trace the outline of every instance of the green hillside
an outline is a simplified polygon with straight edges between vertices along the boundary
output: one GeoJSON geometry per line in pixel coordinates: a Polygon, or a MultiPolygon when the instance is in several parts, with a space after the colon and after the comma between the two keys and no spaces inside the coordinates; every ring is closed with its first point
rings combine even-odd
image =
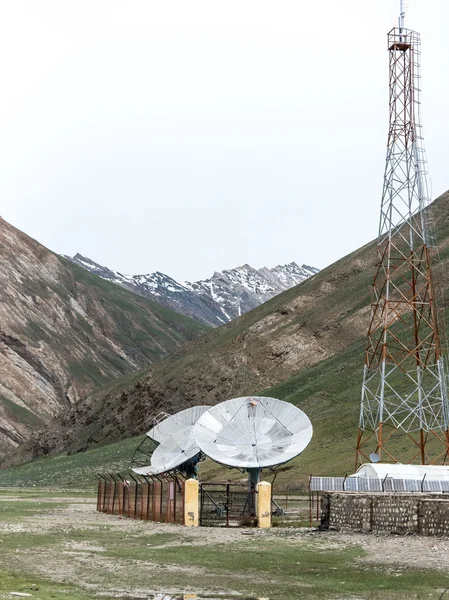
{"type": "MultiPolygon", "coordinates": [[[[321,362],[280,384],[262,392],[261,395],[271,396],[291,402],[298,406],[308,414],[314,426],[314,435],[310,444],[303,454],[288,464],[289,469],[280,471],[276,478],[276,485],[280,487],[301,488],[305,487],[310,474],[323,475],[341,475],[354,472],[355,448],[359,410],[363,358],[364,340],[360,340],[341,354],[321,362]]],[[[6,471],[0,471],[0,485],[56,485],[82,487],[96,485],[95,473],[128,470],[135,449],[144,436],[136,436],[116,443],[69,455],[65,453],[55,457],[45,457],[6,471]]],[[[201,480],[245,480],[245,476],[237,470],[228,470],[209,461],[200,464],[201,480]]],[[[271,480],[273,473],[266,469],[264,476],[271,480]]]]}
{"type": "MultiPolygon", "coordinates": [[[[311,473],[335,475],[353,472],[354,465],[365,339],[370,309],[370,286],[374,270],[375,246],[374,242],[345,257],[305,282],[268,302],[226,326],[210,332],[189,346],[188,351],[160,362],[151,368],[118,380],[96,392],[53,428],[42,433],[39,442],[28,448],[25,456],[38,455],[43,445],[50,452],[88,450],[66,457],[38,459],[39,469],[65,469],[65,460],[78,461],[72,470],[81,473],[75,478],[78,483],[85,479],[83,469],[102,470],[125,468],[136,440],[128,440],[146,431],[155,415],[163,410],[171,413],[194,404],[211,404],[240,395],[258,394],[271,395],[298,405],[310,416],[314,429],[314,438],[304,453],[290,464],[293,469],[279,473],[277,483],[293,485],[304,483],[311,473]],[[119,442],[117,446],[105,446],[112,442],[119,442]]],[[[435,271],[440,300],[447,296],[448,281],[445,275],[449,258],[449,223],[448,214],[449,192],[431,205],[439,242],[439,261],[435,271]]],[[[30,467],[26,466],[0,475],[0,482],[23,476],[30,467]]],[[[217,466],[207,463],[202,466],[202,476],[208,478],[218,476],[217,466]]],[[[222,477],[242,477],[240,473],[224,470],[222,477]]],[[[399,448],[403,442],[399,436],[396,442],[399,448]]]]}
{"type": "MultiPolygon", "coordinates": [[[[276,478],[276,487],[293,489],[306,488],[309,474],[338,476],[354,472],[355,450],[362,376],[364,339],[360,339],[341,354],[325,360],[278,385],[263,391],[259,395],[273,396],[295,404],[308,414],[313,424],[314,434],[310,444],[301,456],[288,463],[289,470],[281,469],[276,478]]],[[[63,453],[57,456],[40,458],[15,468],[0,472],[0,485],[22,486],[37,485],[55,485],[81,487],[90,487],[96,484],[95,474],[129,470],[134,450],[144,438],[140,435],[107,445],[72,454],[63,453]]],[[[239,471],[226,469],[208,460],[200,465],[201,480],[216,480],[245,481],[246,477],[239,471]]],[[[269,481],[275,474],[266,469],[263,474],[269,481]]]]}
{"type": "MultiPolygon", "coordinates": [[[[261,395],[272,396],[292,402],[307,412],[314,426],[314,435],[311,443],[301,456],[289,463],[292,469],[280,472],[276,478],[277,485],[304,486],[310,473],[337,475],[353,472],[355,457],[355,447],[361,380],[363,343],[358,343],[336,357],[326,360],[279,385],[264,391],[261,395]]],[[[64,453],[54,457],[40,458],[15,468],[0,472],[0,485],[52,485],[90,487],[96,483],[95,473],[128,470],[133,452],[144,436],[136,436],[116,443],[68,455],[64,453]]],[[[201,478],[207,480],[226,479],[235,480],[246,479],[238,470],[229,470],[207,461],[200,466],[201,478]]],[[[264,474],[270,479],[274,476],[268,469],[264,474]]]]}

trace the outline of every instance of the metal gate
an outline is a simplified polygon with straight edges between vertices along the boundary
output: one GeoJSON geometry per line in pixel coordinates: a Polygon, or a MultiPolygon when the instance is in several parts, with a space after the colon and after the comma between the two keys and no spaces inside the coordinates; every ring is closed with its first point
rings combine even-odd
{"type": "Polygon", "coordinates": [[[237,484],[208,483],[200,485],[200,517],[199,521],[201,526],[224,526],[255,525],[255,491],[251,491],[237,484]]]}

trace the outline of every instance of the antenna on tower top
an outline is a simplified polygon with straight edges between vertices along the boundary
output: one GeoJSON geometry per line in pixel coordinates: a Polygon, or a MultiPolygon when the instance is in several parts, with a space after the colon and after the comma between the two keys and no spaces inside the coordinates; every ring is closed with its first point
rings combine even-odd
{"type": "Polygon", "coordinates": [[[404,28],[405,12],[406,7],[404,3],[404,0],[400,0],[400,12],[398,20],[400,33],[402,33],[402,29],[404,28]]]}

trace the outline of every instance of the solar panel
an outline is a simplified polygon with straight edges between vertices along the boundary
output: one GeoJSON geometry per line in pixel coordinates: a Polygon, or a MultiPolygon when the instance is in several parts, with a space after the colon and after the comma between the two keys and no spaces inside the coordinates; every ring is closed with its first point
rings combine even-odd
{"type": "Polygon", "coordinates": [[[301,453],[310,442],[313,432],[312,424],[306,414],[292,404],[274,398],[260,397],[242,397],[229,400],[207,409],[199,419],[194,429],[194,437],[199,448],[209,457],[217,462],[230,466],[248,469],[258,469],[285,463],[301,453]]]}

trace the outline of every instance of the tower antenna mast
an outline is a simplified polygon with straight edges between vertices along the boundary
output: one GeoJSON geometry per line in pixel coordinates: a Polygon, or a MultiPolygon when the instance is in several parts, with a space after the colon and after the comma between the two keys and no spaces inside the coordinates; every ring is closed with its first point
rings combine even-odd
{"type": "Polygon", "coordinates": [[[403,28],[404,30],[405,13],[405,9],[404,0],[400,0],[400,12],[398,20],[399,22],[399,32],[402,33],[403,28]]]}
{"type": "Polygon", "coordinates": [[[432,223],[420,110],[420,34],[404,28],[405,2],[400,0],[399,26],[388,33],[390,118],[377,248],[377,261],[374,279],[362,389],[356,467],[367,461],[373,452],[384,462],[434,464],[449,463],[449,407],[447,385],[446,363],[440,336],[432,268],[432,260],[436,246],[432,223]]]}

